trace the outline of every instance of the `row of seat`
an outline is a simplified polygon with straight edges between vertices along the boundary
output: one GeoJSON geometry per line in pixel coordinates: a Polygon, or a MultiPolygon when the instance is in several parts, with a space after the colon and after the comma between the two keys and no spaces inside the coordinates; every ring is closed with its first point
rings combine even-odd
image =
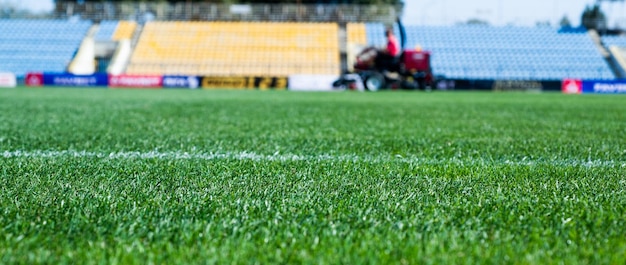
{"type": "MultiPolygon", "coordinates": [[[[339,32],[338,25],[333,23],[215,22],[151,22],[146,24],[127,69],[129,73],[137,73],[221,75],[231,73],[242,75],[278,74],[282,75],[308,73],[335,74],[340,73],[339,32]]],[[[452,26],[448,27],[406,26],[407,47],[420,47],[433,52],[432,63],[436,74],[469,78],[485,75],[493,79],[518,77],[527,79],[529,72],[533,79],[559,79],[565,77],[590,78],[602,78],[613,77],[611,70],[598,52],[589,36],[583,33],[561,33],[556,29],[544,27],[534,28],[452,26]]],[[[92,23],[88,21],[46,20],[26,20],[0,19],[0,71],[14,72],[20,76],[29,71],[58,71],[66,67],[92,23]]],[[[377,23],[347,23],[346,39],[349,45],[384,45],[384,25],[377,23]]],[[[131,39],[138,24],[131,21],[102,21],[95,39],[106,40],[131,39]]],[[[626,46],[626,37],[603,37],[603,42],[608,45],[626,46]]]]}
{"type": "Polygon", "coordinates": [[[622,35],[620,36],[606,36],[602,37],[602,41],[605,45],[609,46],[613,46],[626,47],[626,35],[622,35]]]}
{"type": "Polygon", "coordinates": [[[117,41],[125,39],[131,39],[137,26],[137,23],[133,21],[116,21],[106,20],[100,22],[98,30],[95,36],[95,40],[100,41],[117,41]]]}
{"type": "Polygon", "coordinates": [[[214,63],[185,63],[175,62],[173,63],[161,63],[133,64],[128,67],[127,71],[131,73],[154,74],[161,74],[166,73],[173,74],[182,73],[190,75],[207,75],[216,76],[214,75],[222,76],[235,75],[239,76],[243,75],[252,76],[288,76],[296,73],[319,74],[326,74],[337,69],[332,65],[268,65],[252,64],[248,65],[242,64],[214,63]]]}
{"type": "Polygon", "coordinates": [[[96,41],[111,41],[112,37],[116,30],[119,23],[119,21],[105,20],[107,21],[102,21],[100,22],[98,30],[94,38],[95,38],[96,41]]]}
{"type": "Polygon", "coordinates": [[[348,44],[363,46],[368,44],[365,24],[361,23],[347,23],[346,27],[347,41],[348,44]]]}
{"type": "MultiPolygon", "coordinates": [[[[182,53],[177,55],[176,58],[151,58],[147,57],[139,58],[135,58],[132,63],[136,64],[155,63],[170,63],[175,64],[183,62],[191,64],[200,63],[212,63],[214,64],[227,63],[244,65],[250,62],[259,62],[262,64],[284,64],[304,64],[298,61],[306,60],[308,64],[327,64],[336,66],[339,62],[338,56],[334,56],[334,58],[314,57],[312,53],[307,56],[286,56],[279,52],[277,53],[273,53],[254,55],[241,55],[235,56],[216,53],[196,54],[190,53],[184,54],[182,53]]],[[[140,57],[136,53],[135,57],[140,57]]]]}
{"type": "Polygon", "coordinates": [[[540,71],[528,70],[524,71],[514,70],[498,71],[492,70],[470,69],[465,70],[463,69],[443,69],[447,72],[446,77],[454,79],[467,79],[490,80],[494,80],[493,76],[497,76],[501,80],[561,80],[566,78],[587,79],[614,79],[613,75],[600,70],[594,72],[574,70],[558,70],[540,71]]]}
{"type": "Polygon", "coordinates": [[[0,43],[0,50],[1,50],[9,54],[11,54],[22,51],[27,53],[32,54],[32,50],[46,51],[50,50],[52,51],[70,49],[76,48],[76,40],[71,40],[55,41],[51,43],[50,40],[46,41],[41,40],[31,41],[33,40],[11,39],[10,40],[4,39],[8,42],[4,42],[0,43]]]}
{"type": "Polygon", "coordinates": [[[120,21],[112,37],[113,40],[116,41],[126,39],[131,39],[137,27],[137,23],[133,21],[120,21]]]}
{"type": "Polygon", "coordinates": [[[66,68],[92,24],[90,21],[45,20],[0,19],[0,72],[10,72],[14,73],[19,77],[23,77],[26,73],[31,71],[44,72],[63,72],[66,68]]]}
{"type": "MultiPolygon", "coordinates": [[[[566,77],[589,78],[615,78],[614,74],[602,57],[588,34],[577,32],[560,33],[558,29],[547,27],[500,27],[478,26],[405,26],[407,48],[419,47],[432,52],[432,65],[435,73],[456,78],[550,80],[559,80],[566,77]]],[[[385,26],[380,23],[365,23],[367,44],[373,46],[384,46],[386,41],[384,34],[385,26]]],[[[399,29],[395,25],[394,32],[399,36],[399,29]]]]}
{"type": "Polygon", "coordinates": [[[265,23],[243,22],[159,22],[146,23],[127,69],[128,73],[140,73],[144,71],[162,71],[161,74],[198,74],[205,75],[231,73],[242,75],[278,73],[283,74],[338,74],[340,70],[338,27],[336,23],[265,23]]]}

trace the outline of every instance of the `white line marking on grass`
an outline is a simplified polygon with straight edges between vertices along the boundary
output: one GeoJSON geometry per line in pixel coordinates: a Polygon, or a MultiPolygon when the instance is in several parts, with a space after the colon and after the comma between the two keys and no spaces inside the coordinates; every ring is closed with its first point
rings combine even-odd
{"type": "Polygon", "coordinates": [[[27,151],[16,150],[18,151],[5,151],[1,154],[3,158],[25,157],[40,158],[72,157],[81,158],[98,158],[121,159],[162,159],[185,160],[193,159],[204,160],[242,160],[265,161],[359,161],[363,160],[368,161],[373,161],[373,159],[364,159],[356,156],[344,155],[319,155],[315,156],[303,155],[283,155],[279,154],[263,155],[248,151],[236,152],[228,152],[216,153],[212,152],[206,153],[195,153],[172,151],[174,152],[162,151],[154,151],[142,152],[136,151],[114,152],[109,153],[105,152],[78,151],[72,150],[50,151],[41,150],[27,151]]]}
{"type": "Polygon", "coordinates": [[[144,152],[138,151],[100,152],[91,151],[61,150],[57,151],[51,150],[15,150],[13,151],[0,151],[0,157],[5,158],[87,158],[114,159],[155,159],[178,160],[238,160],[261,161],[279,161],[286,162],[290,161],[335,162],[364,162],[368,163],[397,162],[430,165],[443,165],[447,164],[473,166],[503,165],[522,166],[534,166],[549,165],[553,166],[610,167],[617,167],[626,168],[626,162],[622,161],[618,162],[610,160],[593,160],[589,161],[570,159],[565,160],[547,159],[530,160],[526,158],[519,161],[482,159],[470,158],[465,159],[459,158],[424,158],[413,156],[404,157],[395,155],[382,155],[378,156],[349,154],[337,155],[324,154],[320,155],[281,154],[277,153],[269,155],[247,151],[235,152],[207,152],[153,151],[144,152]]]}

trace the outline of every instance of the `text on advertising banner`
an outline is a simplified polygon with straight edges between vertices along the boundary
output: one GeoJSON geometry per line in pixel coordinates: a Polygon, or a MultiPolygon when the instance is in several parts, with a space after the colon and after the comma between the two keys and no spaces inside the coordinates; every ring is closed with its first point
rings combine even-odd
{"type": "Polygon", "coordinates": [[[163,87],[166,88],[184,88],[195,89],[199,88],[200,84],[199,78],[195,76],[169,76],[165,75],[167,76],[163,76],[163,87]]]}
{"type": "Polygon", "coordinates": [[[626,94],[626,80],[612,80],[602,81],[584,80],[582,83],[582,93],[585,94],[591,93],[598,94],[626,94]]]}
{"type": "Polygon", "coordinates": [[[582,81],[579,79],[564,79],[562,83],[562,92],[566,94],[578,94],[582,93],[582,81]]]}
{"type": "Polygon", "coordinates": [[[109,75],[108,79],[109,83],[108,82],[109,87],[118,88],[161,88],[163,79],[161,75],[109,75]]]}
{"type": "Polygon", "coordinates": [[[17,83],[16,77],[15,74],[11,73],[0,73],[0,87],[10,87],[8,88],[16,87],[17,83]]]}
{"type": "Polygon", "coordinates": [[[97,86],[106,87],[108,80],[108,76],[105,74],[83,75],[77,75],[66,73],[43,73],[43,85],[61,86],[84,87],[93,87],[97,86]]]}
{"type": "Polygon", "coordinates": [[[27,86],[31,86],[38,87],[43,86],[43,73],[36,73],[32,72],[27,74],[24,81],[27,86]]]}
{"type": "Polygon", "coordinates": [[[209,77],[203,77],[201,81],[201,85],[203,89],[255,89],[264,90],[268,89],[283,90],[287,89],[288,83],[287,77],[256,77],[248,76],[240,77],[214,76],[209,77]]]}

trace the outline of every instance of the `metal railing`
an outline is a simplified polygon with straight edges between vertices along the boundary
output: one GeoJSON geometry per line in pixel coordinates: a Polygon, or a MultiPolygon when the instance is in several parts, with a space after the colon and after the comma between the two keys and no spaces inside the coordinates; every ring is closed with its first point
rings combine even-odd
{"type": "Polygon", "coordinates": [[[159,3],[143,2],[89,2],[81,4],[69,2],[57,2],[52,17],[57,18],[70,18],[75,17],[97,21],[104,20],[133,20],[141,23],[152,20],[209,21],[249,21],[308,22],[335,22],[339,23],[354,22],[373,22],[392,23],[402,13],[402,6],[384,5],[313,4],[225,4],[205,3],[201,2],[177,3],[157,2],[159,3]]]}

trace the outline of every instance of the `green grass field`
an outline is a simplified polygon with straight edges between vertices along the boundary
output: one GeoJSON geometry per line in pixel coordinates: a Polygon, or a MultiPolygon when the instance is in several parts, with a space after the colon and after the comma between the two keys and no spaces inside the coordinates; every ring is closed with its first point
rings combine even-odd
{"type": "Polygon", "coordinates": [[[626,96],[611,96],[511,93],[448,93],[398,92],[376,93],[298,93],[283,91],[235,91],[51,89],[0,89],[0,263],[147,264],[225,263],[384,264],[626,264],[626,96]]]}

